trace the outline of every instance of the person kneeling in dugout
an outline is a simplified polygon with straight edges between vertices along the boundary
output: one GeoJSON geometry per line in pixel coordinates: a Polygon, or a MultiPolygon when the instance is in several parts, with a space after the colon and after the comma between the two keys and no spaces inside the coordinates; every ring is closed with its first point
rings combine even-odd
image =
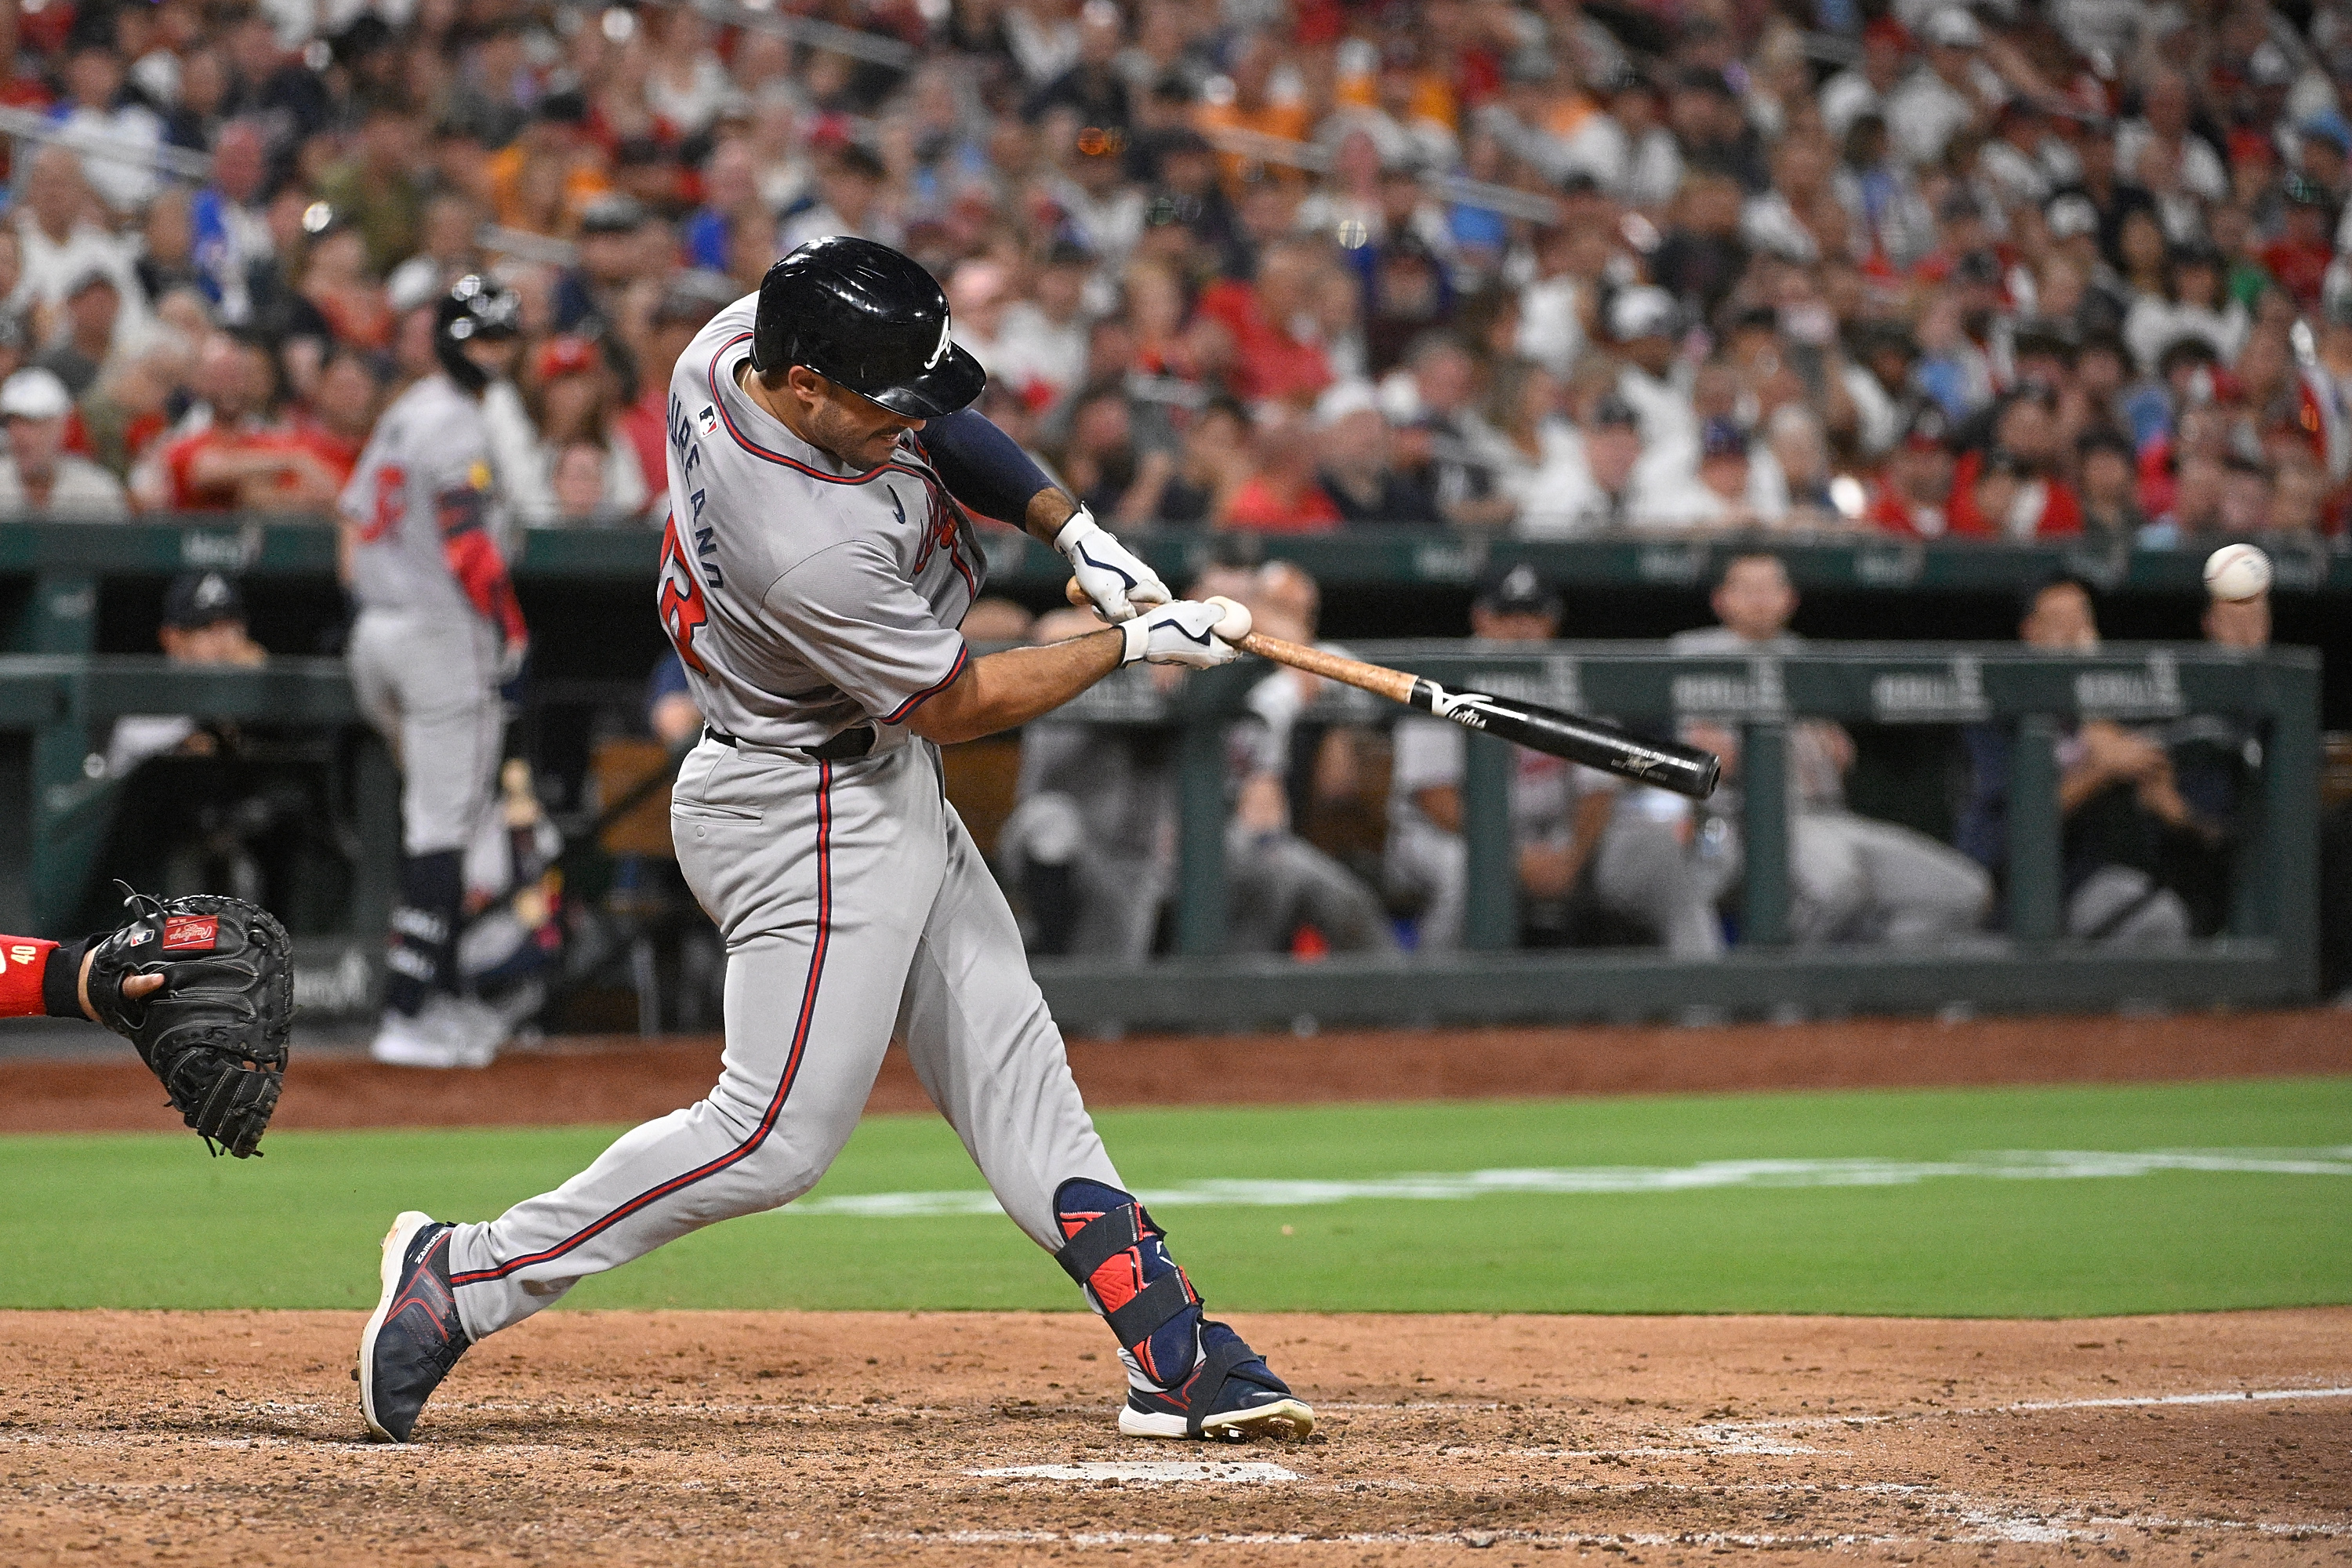
{"type": "MultiPolygon", "coordinates": [[[[1654,789],[1622,785],[1605,774],[1528,748],[1513,747],[1510,791],[1512,837],[1521,897],[1523,942],[1556,946],[1598,916],[1629,923],[1680,958],[1712,958],[1722,952],[1725,942],[1713,906],[1723,879],[1681,799],[1654,789]]],[[[1462,944],[1468,857],[1464,833],[1465,731],[1449,721],[1414,716],[1395,726],[1386,871],[1392,896],[1420,903],[1419,947],[1429,952],[1452,951],[1462,944]]],[[[1473,637],[1486,644],[1544,643],[1557,637],[1562,606],[1559,594],[1536,568],[1523,563],[1491,572],[1480,584],[1472,610],[1473,637]]]]}

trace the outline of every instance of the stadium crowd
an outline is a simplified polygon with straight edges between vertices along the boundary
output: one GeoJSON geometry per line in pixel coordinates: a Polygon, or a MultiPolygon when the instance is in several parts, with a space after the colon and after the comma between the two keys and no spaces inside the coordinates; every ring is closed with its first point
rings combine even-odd
{"type": "Polygon", "coordinates": [[[16,137],[0,241],[0,372],[11,438],[0,503],[103,518],[128,508],[327,510],[386,395],[428,368],[425,307],[454,275],[489,268],[522,289],[531,340],[515,387],[488,411],[516,512],[533,524],[659,521],[663,373],[697,324],[803,238],[854,231],[907,247],[947,283],[961,339],[992,372],[987,406],[1115,525],[1322,531],[1380,520],[1552,536],[1607,529],[1843,529],[2006,538],[2084,534],[2168,549],[2229,537],[2339,539],[2352,496],[2352,269],[2338,253],[2352,194],[2352,6],[2254,0],[836,0],[810,11],[480,0],[50,1],[6,9],[0,94],[16,137]]]}

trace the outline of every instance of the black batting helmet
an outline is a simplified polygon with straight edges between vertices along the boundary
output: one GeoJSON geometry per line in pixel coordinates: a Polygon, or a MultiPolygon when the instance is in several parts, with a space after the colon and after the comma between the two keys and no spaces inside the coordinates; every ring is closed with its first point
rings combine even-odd
{"type": "Polygon", "coordinates": [[[753,368],[768,374],[800,364],[898,415],[924,419],[944,416],[970,405],[985,385],[985,371],[970,353],[953,343],[948,302],[939,284],[919,263],[891,247],[864,238],[835,235],[805,243],[768,268],[759,292],[752,345],[753,368]]]}
{"type": "Polygon", "coordinates": [[[469,341],[511,339],[520,331],[520,299],[514,292],[477,275],[462,277],[437,305],[434,342],[436,357],[448,374],[468,392],[479,394],[488,384],[488,375],[462,353],[462,345],[469,341]]]}

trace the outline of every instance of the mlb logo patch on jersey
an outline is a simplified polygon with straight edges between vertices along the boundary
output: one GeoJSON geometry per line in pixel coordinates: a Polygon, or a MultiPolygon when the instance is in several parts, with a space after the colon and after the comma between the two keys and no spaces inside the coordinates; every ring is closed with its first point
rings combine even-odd
{"type": "Polygon", "coordinates": [[[700,434],[705,437],[715,437],[719,428],[720,421],[714,405],[707,405],[697,415],[697,424],[700,434]]]}
{"type": "Polygon", "coordinates": [[[216,945],[218,921],[216,917],[204,916],[175,915],[166,917],[161,945],[164,951],[207,950],[216,945]]]}

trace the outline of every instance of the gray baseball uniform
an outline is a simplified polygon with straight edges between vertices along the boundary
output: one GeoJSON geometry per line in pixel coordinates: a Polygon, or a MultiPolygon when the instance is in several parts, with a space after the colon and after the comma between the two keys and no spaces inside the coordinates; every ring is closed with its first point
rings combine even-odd
{"type": "MultiPolygon", "coordinates": [[[[1990,906],[1992,882],[1983,868],[1955,848],[1908,827],[1853,814],[1845,804],[1843,776],[1835,753],[1836,725],[1802,720],[1790,727],[1790,828],[1788,863],[1791,889],[1790,931],[1802,943],[1865,940],[1906,945],[1954,941],[1977,930],[1990,906]]],[[[1677,653],[1734,655],[1799,651],[1804,639],[1786,632],[1762,644],[1747,641],[1727,627],[1718,626],[1677,633],[1669,645],[1677,653]]],[[[1715,801],[1737,840],[1737,795],[1723,791],[1715,801]]]]}
{"type": "Polygon", "coordinates": [[[682,872],[727,942],[726,1047],[719,1083],[704,1101],[628,1132],[578,1177],[488,1223],[457,1226],[449,1254],[459,1313],[473,1338],[509,1325],[553,1300],[575,1282],[714,1221],[779,1206],[814,1184],[854,1129],[891,1037],[902,1037],[923,1085],[963,1140],[1008,1215],[1043,1247],[1060,1248],[1054,1194],[1072,1177],[1118,1184],[1066,1067],[1061,1038],[1028,970],[1012,913],[945,795],[938,750],[902,726],[922,701],[951,682],[969,658],[957,626],[979,590],[984,565],[967,520],[911,443],[883,467],[859,475],[797,438],[735,384],[752,336],[753,299],[722,310],[690,345],[671,376],[669,469],[672,517],[659,584],[660,609],[711,731],[685,761],[673,794],[673,829],[682,872]]]}
{"type": "Polygon", "coordinates": [[[353,528],[352,591],[362,609],[349,642],[349,666],[362,710],[388,742],[403,769],[404,848],[413,857],[460,849],[469,842],[490,797],[504,725],[498,689],[501,627],[478,610],[453,563],[450,539],[478,535],[478,543],[460,543],[459,558],[497,564],[488,532],[495,491],[479,404],[438,373],[413,385],[383,413],[339,503],[353,528]]]}
{"type": "MultiPolygon", "coordinates": [[[[1579,803],[1593,791],[1617,796],[1586,872],[1592,896],[1603,908],[1643,923],[1678,958],[1719,957],[1725,942],[1712,907],[1724,881],[1720,868],[1684,830],[1685,816],[1677,799],[1653,789],[1622,788],[1607,775],[1528,749],[1514,747],[1510,792],[1513,847],[1543,843],[1564,844],[1571,837],[1579,803]]],[[[1461,785],[1465,772],[1465,732],[1458,725],[1434,719],[1407,718],[1394,731],[1385,871],[1395,887],[1426,900],[1419,926],[1421,949],[1436,952],[1459,948],[1466,903],[1467,863],[1465,839],[1432,820],[1413,798],[1422,789],[1461,785]]]]}

